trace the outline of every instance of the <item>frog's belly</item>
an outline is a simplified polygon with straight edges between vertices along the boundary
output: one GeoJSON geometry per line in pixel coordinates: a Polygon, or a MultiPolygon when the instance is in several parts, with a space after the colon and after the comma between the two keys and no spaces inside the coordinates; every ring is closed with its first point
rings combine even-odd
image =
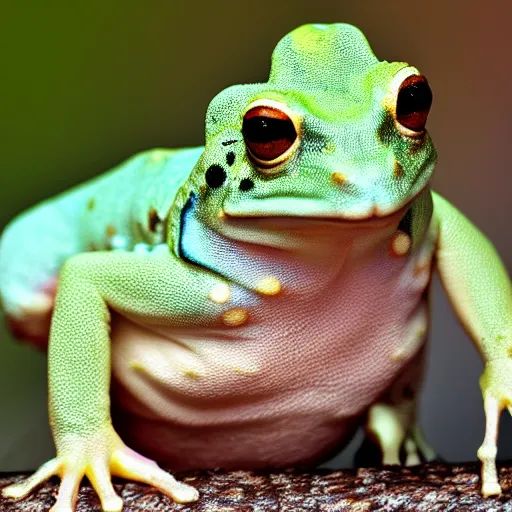
{"type": "Polygon", "coordinates": [[[238,327],[201,327],[167,330],[163,336],[120,317],[115,323],[113,337],[114,400],[117,412],[117,428],[127,443],[146,454],[175,467],[248,467],[290,465],[313,462],[325,456],[349,437],[359,416],[382,394],[416,353],[425,339],[428,313],[424,293],[430,278],[429,267],[419,272],[391,262],[388,266],[364,267],[331,284],[328,292],[309,296],[288,294],[263,299],[250,309],[248,324],[238,327]]]}

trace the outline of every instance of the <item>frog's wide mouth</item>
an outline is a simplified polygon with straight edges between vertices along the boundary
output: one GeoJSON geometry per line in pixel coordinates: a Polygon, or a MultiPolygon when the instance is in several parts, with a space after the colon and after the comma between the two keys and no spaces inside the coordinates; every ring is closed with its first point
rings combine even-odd
{"type": "Polygon", "coordinates": [[[327,201],[316,198],[280,196],[275,196],[262,199],[254,199],[238,203],[225,201],[223,211],[227,219],[294,218],[339,222],[344,221],[360,223],[375,223],[384,222],[399,212],[405,211],[410,203],[415,198],[409,198],[397,204],[383,204],[373,201],[362,201],[345,205],[334,205],[327,201]]]}

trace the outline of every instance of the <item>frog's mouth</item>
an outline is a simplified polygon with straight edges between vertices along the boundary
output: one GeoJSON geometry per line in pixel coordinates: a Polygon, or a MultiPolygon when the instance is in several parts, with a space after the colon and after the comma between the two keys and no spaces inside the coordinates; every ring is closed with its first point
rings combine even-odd
{"type": "MultiPolygon", "coordinates": [[[[351,217],[336,215],[325,215],[303,211],[298,214],[271,213],[267,214],[251,214],[233,215],[225,210],[222,222],[231,234],[233,229],[241,229],[258,228],[262,230],[282,230],[291,229],[296,230],[303,226],[305,230],[321,227],[348,230],[374,230],[385,229],[391,225],[398,224],[409,208],[409,203],[385,215],[375,213],[362,217],[351,217]]],[[[223,231],[221,226],[220,231],[223,231]]]]}
{"type": "Polygon", "coordinates": [[[384,215],[371,211],[367,216],[349,217],[331,212],[319,212],[318,207],[314,210],[303,209],[292,214],[274,210],[268,210],[263,213],[245,210],[225,209],[221,222],[217,223],[213,230],[230,239],[252,244],[269,246],[285,250],[302,251],[310,248],[313,254],[320,245],[329,244],[339,240],[339,236],[352,238],[371,233],[397,230],[400,223],[407,213],[410,204],[408,202],[401,207],[384,215]]]}
{"type": "Polygon", "coordinates": [[[302,219],[307,219],[331,221],[347,221],[361,224],[385,222],[390,217],[394,217],[396,213],[406,209],[415,198],[407,198],[399,203],[383,203],[370,200],[352,203],[344,208],[344,204],[334,205],[329,201],[311,197],[274,196],[262,198],[246,200],[237,203],[228,201],[224,202],[223,211],[226,217],[233,220],[238,219],[290,218],[295,217],[302,219]]]}

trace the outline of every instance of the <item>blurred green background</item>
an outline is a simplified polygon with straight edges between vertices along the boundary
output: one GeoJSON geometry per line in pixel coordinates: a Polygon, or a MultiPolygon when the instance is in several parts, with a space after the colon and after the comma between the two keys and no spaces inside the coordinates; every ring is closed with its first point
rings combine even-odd
{"type": "MultiPolygon", "coordinates": [[[[29,2],[2,2],[0,9],[0,229],[22,209],[97,174],[138,151],[152,147],[190,146],[203,143],[203,118],[209,99],[229,84],[266,80],[271,50],[286,32],[305,22],[350,22],[362,28],[380,59],[409,61],[427,75],[434,91],[434,104],[428,126],[441,155],[434,185],[478,224],[496,244],[510,270],[512,266],[511,214],[510,129],[512,71],[510,65],[512,3],[508,0],[451,2],[434,0],[428,2],[356,0],[352,1],[314,0],[240,2],[110,1],[91,0],[87,3],[29,2]]],[[[437,282],[434,287],[434,325],[432,333],[431,363],[421,407],[422,423],[433,446],[448,460],[474,459],[483,434],[483,416],[477,381],[482,366],[474,350],[456,323],[437,282]]],[[[53,453],[46,415],[45,357],[29,347],[14,341],[4,328],[0,332],[0,471],[34,468],[53,453]]],[[[499,456],[512,458],[512,421],[504,419],[499,456]]],[[[350,457],[346,454],[337,462],[346,464],[350,457]]]]}

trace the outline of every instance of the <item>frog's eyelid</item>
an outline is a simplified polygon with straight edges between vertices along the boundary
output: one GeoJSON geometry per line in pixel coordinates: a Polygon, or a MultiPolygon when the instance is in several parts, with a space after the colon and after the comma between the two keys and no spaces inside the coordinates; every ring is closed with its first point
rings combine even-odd
{"type": "Polygon", "coordinates": [[[415,75],[420,76],[422,75],[418,69],[413,66],[405,66],[396,73],[391,81],[389,88],[389,92],[391,92],[396,97],[400,89],[401,84],[408,78],[415,75]]]}
{"type": "Polygon", "coordinates": [[[242,118],[252,109],[258,107],[268,107],[272,109],[276,109],[281,111],[289,117],[292,121],[294,125],[297,135],[300,136],[300,132],[301,118],[298,113],[294,111],[287,105],[285,103],[270,99],[261,98],[248,104],[242,114],[242,118]]]}

